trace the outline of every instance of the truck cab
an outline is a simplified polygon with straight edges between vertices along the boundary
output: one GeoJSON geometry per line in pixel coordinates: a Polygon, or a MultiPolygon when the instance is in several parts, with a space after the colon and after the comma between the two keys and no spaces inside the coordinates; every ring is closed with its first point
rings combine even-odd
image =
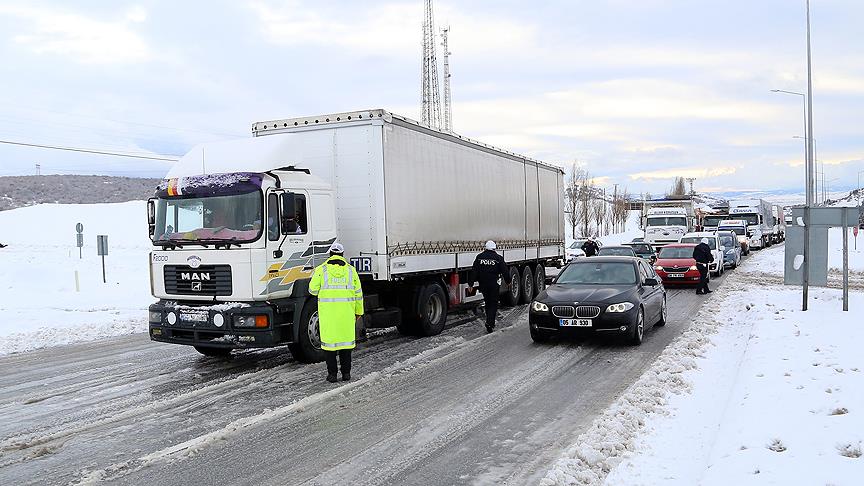
{"type": "Polygon", "coordinates": [[[644,241],[653,245],[658,246],[676,242],[690,230],[691,226],[687,212],[684,207],[663,207],[661,208],[652,208],[648,209],[645,219],[645,234],[644,241]]]}

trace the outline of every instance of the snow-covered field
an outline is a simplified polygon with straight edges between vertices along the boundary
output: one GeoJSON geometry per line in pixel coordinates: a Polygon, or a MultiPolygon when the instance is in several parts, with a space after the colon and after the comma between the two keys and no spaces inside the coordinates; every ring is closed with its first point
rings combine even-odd
{"type": "Polygon", "coordinates": [[[864,354],[860,350],[864,332],[855,315],[864,309],[864,292],[850,291],[850,312],[842,312],[839,289],[811,289],[810,310],[802,313],[800,288],[763,284],[759,274],[782,275],[782,246],[756,253],[739,272],[734,272],[697,315],[693,326],[667,348],[655,364],[560,458],[541,484],[676,485],[783,484],[859,484],[864,473],[864,407],[864,354]]]}
{"type": "MultiPolygon", "coordinates": [[[[784,247],[774,247],[760,253],[758,258],[752,259],[742,270],[746,273],[764,273],[782,277],[784,272],[784,247]]],[[[828,234],[829,238],[828,249],[829,247],[828,262],[829,271],[833,273],[842,271],[843,262],[842,243],[842,228],[830,228],[828,234]]],[[[864,272],[864,231],[859,232],[857,250],[854,243],[855,241],[850,228],[848,238],[849,253],[848,260],[850,272],[864,272]]]]}
{"type": "Polygon", "coordinates": [[[69,205],[47,204],[0,212],[0,242],[9,246],[0,250],[0,316],[0,355],[56,345],[95,339],[100,337],[146,331],[147,322],[146,309],[151,301],[147,270],[149,246],[144,201],[117,204],[69,205]],[[109,251],[106,261],[107,284],[102,282],[101,258],[97,254],[95,237],[99,234],[108,235],[109,251]],[[79,222],[84,225],[83,259],[79,259],[74,225],[79,222]],[[75,271],[79,274],[79,292],[75,288],[75,271]]]}

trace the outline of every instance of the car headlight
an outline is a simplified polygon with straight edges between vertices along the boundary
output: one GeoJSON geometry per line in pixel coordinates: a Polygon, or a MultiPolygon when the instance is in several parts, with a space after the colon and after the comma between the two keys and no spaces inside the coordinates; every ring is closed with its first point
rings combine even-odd
{"type": "Polygon", "coordinates": [[[689,270],[698,270],[698,267],[695,265],[694,265],[690,267],[689,270]]]}
{"type": "Polygon", "coordinates": [[[657,271],[662,271],[663,269],[663,267],[661,266],[654,266],[654,269],[657,271]]]}
{"type": "Polygon", "coordinates": [[[607,312],[612,312],[616,313],[625,312],[633,308],[635,306],[629,302],[624,302],[622,303],[612,304],[607,307],[607,312]]]}
{"type": "Polygon", "coordinates": [[[538,301],[534,301],[532,304],[532,310],[536,312],[548,312],[549,308],[547,304],[538,301]]]}

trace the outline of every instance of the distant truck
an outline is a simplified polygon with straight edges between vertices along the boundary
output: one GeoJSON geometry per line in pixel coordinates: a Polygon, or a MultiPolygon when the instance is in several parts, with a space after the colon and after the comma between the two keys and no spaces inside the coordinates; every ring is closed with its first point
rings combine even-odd
{"type": "Polygon", "coordinates": [[[717,231],[730,231],[736,234],[736,236],[741,248],[742,255],[748,255],[750,252],[750,239],[748,235],[748,226],[746,220],[740,219],[742,220],[726,220],[722,221],[718,224],[717,231]]]}
{"type": "Polygon", "coordinates": [[[502,298],[507,304],[528,303],[545,285],[546,266],[560,266],[564,258],[563,172],[560,168],[427,126],[380,109],[254,123],[253,138],[203,144],[192,149],[170,171],[148,204],[149,232],[154,248],[150,255],[151,290],[158,301],[149,307],[149,332],[152,340],[193,346],[204,355],[221,356],[236,348],[287,346],[298,361],[323,360],[318,327],[317,301],[307,289],[314,268],[327,259],[330,246],[336,239],[345,246],[345,255],[361,279],[366,317],[358,321],[358,337],[368,328],[395,326],[402,334],[428,336],[442,332],[449,309],[483,298],[468,292],[470,267],[487,240],[495,240],[510,270],[502,286],[502,298]]]}
{"type": "Polygon", "coordinates": [[[693,201],[688,199],[646,200],[643,205],[643,214],[644,242],[649,243],[656,247],[662,246],[671,243],[677,243],[682,236],[695,230],[695,215],[693,201]]]}
{"type": "Polygon", "coordinates": [[[772,244],[784,242],[785,238],[786,221],[783,208],[777,205],[772,205],[773,229],[772,233],[773,239],[772,244]]]}
{"type": "Polygon", "coordinates": [[[740,199],[740,200],[729,200],[729,212],[730,218],[737,219],[744,219],[747,223],[747,229],[749,241],[749,245],[751,249],[760,249],[765,248],[771,245],[773,240],[774,223],[771,203],[761,199],[740,199]]]}
{"type": "Polygon", "coordinates": [[[730,219],[728,209],[716,210],[714,212],[702,214],[701,225],[702,231],[716,231],[720,222],[726,220],[730,219]]]}

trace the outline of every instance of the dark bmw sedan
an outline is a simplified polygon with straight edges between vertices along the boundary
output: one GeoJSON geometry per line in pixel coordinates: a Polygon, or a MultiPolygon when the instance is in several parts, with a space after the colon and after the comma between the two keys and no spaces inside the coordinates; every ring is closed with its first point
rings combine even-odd
{"type": "Polygon", "coordinates": [[[536,342],[544,342],[554,335],[576,335],[592,333],[617,334],[633,344],[641,344],[645,327],[653,325],[663,326],[667,318],[666,291],[650,264],[639,258],[629,257],[599,257],[577,259],[565,266],[553,283],[537,296],[530,306],[529,325],[532,339],[536,342]]]}

